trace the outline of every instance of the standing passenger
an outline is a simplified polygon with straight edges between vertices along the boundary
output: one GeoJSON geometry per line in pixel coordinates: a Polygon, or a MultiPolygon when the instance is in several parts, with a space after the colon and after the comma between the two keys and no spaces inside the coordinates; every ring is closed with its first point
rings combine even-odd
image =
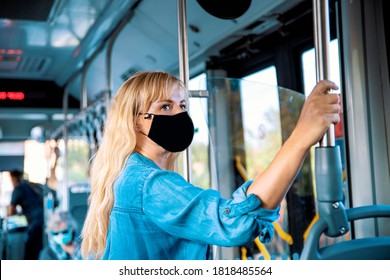
{"type": "MultiPolygon", "coordinates": [[[[21,206],[23,213],[26,217],[28,223],[27,232],[27,237],[25,245],[25,254],[24,259],[29,260],[37,260],[40,252],[43,247],[43,229],[44,221],[42,192],[35,191],[31,183],[23,179],[23,173],[18,170],[12,170],[10,173],[12,183],[14,187],[11,198],[11,202],[8,208],[8,216],[13,215],[17,213],[16,208],[17,204],[21,206]]],[[[39,186],[35,187],[39,189],[39,186]]]]}
{"type": "Polygon", "coordinates": [[[304,105],[298,122],[290,137],[282,147],[269,167],[252,181],[246,182],[233,193],[232,199],[228,200],[221,198],[220,193],[214,190],[205,190],[189,183],[178,174],[172,171],[178,153],[186,149],[191,143],[194,132],[194,126],[187,112],[188,94],[180,80],[164,72],[141,72],[134,75],[122,85],[114,99],[108,115],[102,143],[93,161],[91,176],[92,190],[89,209],[82,233],[83,237],[82,252],[86,258],[107,259],[207,259],[208,245],[231,246],[239,246],[252,241],[259,235],[262,242],[269,242],[273,236],[272,222],[278,218],[279,206],[290,186],[311,146],[319,141],[330,125],[339,121],[339,99],[338,95],[324,94],[330,89],[337,89],[336,85],[329,81],[322,81],[318,83],[304,105]]]}

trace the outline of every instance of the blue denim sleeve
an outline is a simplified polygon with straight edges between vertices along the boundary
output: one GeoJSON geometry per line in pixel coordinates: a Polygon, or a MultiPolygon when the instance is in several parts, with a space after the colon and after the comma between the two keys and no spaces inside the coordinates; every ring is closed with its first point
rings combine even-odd
{"type": "Polygon", "coordinates": [[[224,211],[228,217],[240,216],[249,213],[249,215],[254,215],[255,219],[259,219],[263,222],[263,226],[264,226],[259,234],[260,241],[264,243],[272,242],[274,230],[272,223],[279,218],[280,205],[275,209],[266,209],[261,207],[261,201],[255,194],[246,195],[248,187],[252,184],[253,180],[250,180],[245,183],[233,193],[233,199],[229,200],[224,211]]]}
{"type": "Polygon", "coordinates": [[[232,199],[227,200],[221,197],[219,192],[214,190],[205,190],[189,183],[177,173],[160,170],[151,173],[145,182],[143,190],[143,211],[151,220],[164,230],[175,236],[195,241],[222,246],[240,246],[252,241],[259,235],[261,242],[270,242],[273,237],[273,223],[279,216],[279,209],[269,210],[262,208],[260,199],[253,194],[246,196],[246,191],[251,182],[247,182],[234,192],[232,199]]]}

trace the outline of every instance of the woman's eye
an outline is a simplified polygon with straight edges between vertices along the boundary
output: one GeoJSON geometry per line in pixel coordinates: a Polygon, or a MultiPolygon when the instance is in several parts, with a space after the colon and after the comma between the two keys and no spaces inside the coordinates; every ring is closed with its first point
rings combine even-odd
{"type": "Polygon", "coordinates": [[[187,106],[183,104],[184,105],[180,105],[181,109],[186,110],[187,110],[187,106]]]}
{"type": "Polygon", "coordinates": [[[160,108],[163,110],[167,111],[171,109],[171,108],[169,104],[165,104],[160,108]]]}

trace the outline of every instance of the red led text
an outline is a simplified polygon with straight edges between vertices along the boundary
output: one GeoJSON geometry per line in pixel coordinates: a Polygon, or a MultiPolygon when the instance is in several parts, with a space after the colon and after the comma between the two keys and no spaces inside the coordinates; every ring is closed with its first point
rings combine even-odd
{"type": "Polygon", "coordinates": [[[18,92],[8,91],[10,92],[4,91],[0,91],[0,100],[24,100],[25,96],[23,92],[18,92]]]}

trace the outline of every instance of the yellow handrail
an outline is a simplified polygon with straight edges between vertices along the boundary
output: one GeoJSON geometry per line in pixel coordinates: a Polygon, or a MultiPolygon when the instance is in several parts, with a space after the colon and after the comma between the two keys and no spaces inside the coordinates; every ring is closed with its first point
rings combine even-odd
{"type": "Polygon", "coordinates": [[[294,244],[293,243],[293,237],[288,233],[283,230],[279,223],[275,221],[274,223],[273,221],[274,228],[276,232],[277,232],[281,239],[285,241],[290,245],[294,244]]]}
{"type": "Polygon", "coordinates": [[[239,248],[241,249],[241,259],[243,260],[247,260],[247,249],[248,248],[244,247],[239,248]]]}
{"type": "Polygon", "coordinates": [[[316,214],[305,231],[303,235],[304,242],[306,242],[306,240],[310,231],[312,227],[319,218],[319,216],[317,212],[316,214]]]}
{"type": "Polygon", "coordinates": [[[270,254],[266,247],[263,243],[261,243],[258,237],[255,240],[255,244],[256,244],[259,250],[263,255],[265,260],[270,260],[271,258],[270,259],[270,254]]]}

